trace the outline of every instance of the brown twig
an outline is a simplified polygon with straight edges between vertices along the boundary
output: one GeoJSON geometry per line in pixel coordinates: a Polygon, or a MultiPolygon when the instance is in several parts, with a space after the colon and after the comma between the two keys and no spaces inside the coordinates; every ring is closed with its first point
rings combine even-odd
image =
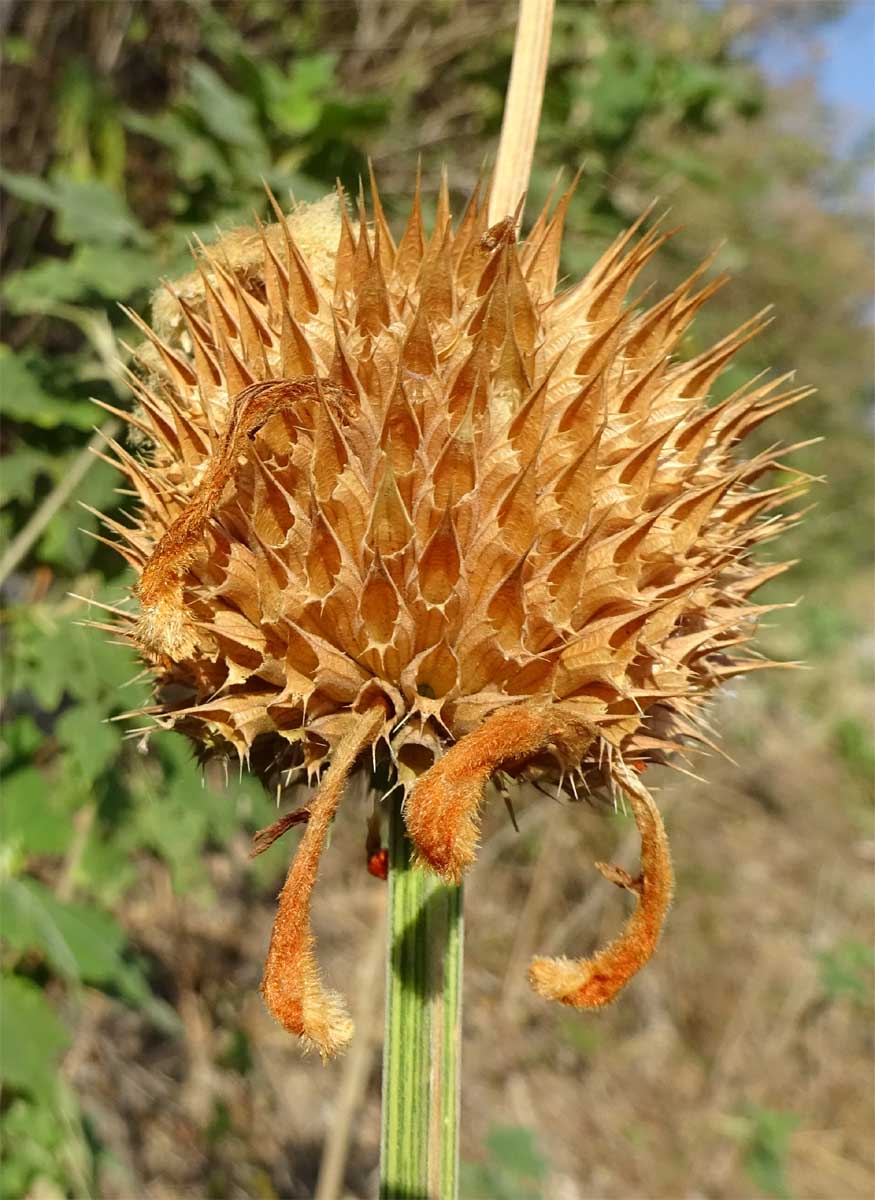
{"type": "Polygon", "coordinates": [[[359,1003],[355,1011],[356,1035],[346,1056],[334,1115],[329,1125],[322,1155],[314,1200],[338,1200],[342,1193],[345,1170],[355,1122],[363,1101],[376,1051],[377,1016],[382,995],[381,983],[384,970],[385,926],[385,890],[377,891],[378,910],[373,915],[373,926],[365,960],[361,969],[358,982],[359,1003]]]}

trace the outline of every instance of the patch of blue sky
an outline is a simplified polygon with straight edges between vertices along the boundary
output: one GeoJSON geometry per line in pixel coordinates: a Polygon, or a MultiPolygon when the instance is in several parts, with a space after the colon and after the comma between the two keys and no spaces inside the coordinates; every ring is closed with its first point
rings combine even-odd
{"type": "MultiPolygon", "coordinates": [[[[804,34],[791,20],[783,29],[778,23],[747,49],[772,82],[783,84],[804,77],[814,78],[821,98],[828,104],[844,111],[843,115],[859,129],[875,122],[875,0],[851,0],[836,17],[831,4],[824,2],[824,21],[806,26],[804,34]]],[[[800,8],[816,7],[821,0],[800,0],[800,8]]]]}

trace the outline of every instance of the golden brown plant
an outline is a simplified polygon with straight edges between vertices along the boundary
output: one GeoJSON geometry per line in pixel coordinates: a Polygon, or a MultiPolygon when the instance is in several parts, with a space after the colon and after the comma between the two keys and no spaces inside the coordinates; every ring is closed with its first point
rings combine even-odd
{"type": "Polygon", "coordinates": [[[489,780],[551,782],[571,798],[617,788],[629,799],[642,837],[641,875],[599,864],[605,877],[635,893],[637,906],[620,938],[591,959],[535,959],[529,977],[538,994],[578,1007],[606,1004],[652,953],[672,894],[671,865],[661,819],[639,773],[700,739],[703,702],[722,680],[764,664],[742,652],[761,611],[750,594],[783,567],[757,565],[750,551],[795,519],[777,512],[805,481],[799,476],[765,491],[755,485],[777,462],[773,449],[739,462],[733,452],[742,436],[802,393],[758,379],[718,404],[709,402],[715,378],[762,323],[759,317],[686,362],[674,354],[696,312],[723,282],[701,283],[707,265],[650,308],[628,301],[636,277],[669,235],[637,225],[614,243],[583,281],[557,290],[561,237],[570,191],[518,242],[513,218],[487,228],[487,195],[479,188],[454,230],[444,183],[430,237],[424,231],[418,190],[401,242],[394,242],[374,187],[372,222],[361,200],[355,228],[342,197],[299,208],[267,227],[235,232],[200,252],[197,271],[156,300],[150,329],[131,383],[140,405],[128,419],[150,443],[140,458],[113,447],[141,502],[132,528],[108,521],[139,578],[139,617],[121,614],[126,632],[155,672],[157,724],[182,730],[208,752],[236,755],[272,784],[324,774],[314,802],[260,833],[259,850],[299,820],[307,826],[281,896],[262,991],[278,1020],[331,1055],[346,1043],[351,1027],[339,997],[323,990],[314,956],[308,909],[321,850],[349,772],[381,761],[405,792],[405,821],[422,863],[455,882],[474,858],[484,789],[489,780]]]}

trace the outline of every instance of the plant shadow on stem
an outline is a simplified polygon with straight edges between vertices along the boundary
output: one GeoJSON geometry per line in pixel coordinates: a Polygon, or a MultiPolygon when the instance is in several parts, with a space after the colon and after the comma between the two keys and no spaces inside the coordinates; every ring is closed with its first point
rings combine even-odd
{"type": "Polygon", "coordinates": [[[458,889],[441,884],[437,884],[404,927],[392,948],[391,955],[392,970],[403,986],[425,1001],[434,998],[443,988],[443,959],[448,939],[455,923],[459,920],[458,889]]]}

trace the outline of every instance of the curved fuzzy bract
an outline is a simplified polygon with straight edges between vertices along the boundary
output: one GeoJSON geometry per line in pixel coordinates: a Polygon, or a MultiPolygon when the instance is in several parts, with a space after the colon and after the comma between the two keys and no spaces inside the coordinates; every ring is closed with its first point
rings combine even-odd
{"type": "Polygon", "coordinates": [[[314,940],[310,925],[310,902],[323,846],[349,773],[357,757],[377,736],[384,722],[385,710],[381,707],[352,718],[312,803],[305,831],[282,890],[265,966],[261,989],[270,1010],[284,1027],[318,1049],[323,1059],[333,1056],[345,1047],[352,1035],[353,1026],[341,997],[323,987],[314,953],[314,940]]]}
{"type": "Polygon", "coordinates": [[[461,739],[415,784],[407,801],[404,814],[406,827],[416,849],[418,859],[450,883],[460,883],[464,870],[474,861],[478,837],[479,813],[486,784],[499,768],[521,766],[534,756],[550,749],[575,770],[595,737],[592,729],[548,706],[539,709],[511,706],[492,713],[478,728],[461,739]]]}
{"type": "Polygon", "coordinates": [[[375,748],[408,793],[410,823],[423,859],[455,879],[474,854],[480,796],[489,774],[601,786],[622,761],[659,762],[697,736],[703,704],[722,680],[764,664],[744,652],[761,612],[751,593],[781,568],[756,565],[751,551],[793,521],[785,506],[807,481],[788,471],[779,486],[763,489],[760,482],[779,461],[775,450],[738,458],[743,435],[804,393],[758,378],[717,404],[711,399],[716,378],[762,323],[759,317],[690,359],[677,354],[694,316],[722,282],[702,283],[704,267],[647,309],[629,302],[636,279],[667,236],[639,225],[617,239],[582,281],[558,288],[561,235],[570,192],[518,242],[513,219],[488,228],[486,193],[478,189],[456,225],[443,186],[432,231],[424,230],[418,191],[401,239],[394,241],[375,191],[373,219],[350,220],[345,202],[331,197],[254,230],[237,231],[199,252],[196,270],[159,297],[131,384],[140,404],[130,420],[148,444],[138,457],[113,444],[141,504],[132,526],[107,521],[139,577],[140,616],[122,629],[155,670],[157,723],[184,731],[211,753],[236,754],[272,784],[287,782],[299,768],[312,777],[336,756],[351,713],[382,705],[389,716],[375,748]]]}
{"type": "Polygon", "coordinates": [[[619,937],[592,957],[579,959],[536,957],[530,966],[529,981],[539,995],[573,1007],[594,1008],[610,1003],[625,985],[649,960],[656,948],[673,893],[673,874],[668,843],[660,813],[650,793],[624,764],[616,764],[613,774],[629,799],[641,837],[641,874],[634,879],[620,868],[601,863],[595,864],[606,878],[636,895],[636,907],[619,937]]]}
{"type": "Polygon", "coordinates": [[[326,380],[323,384],[313,376],[294,380],[269,380],[248,386],[233,399],[220,445],[209,462],[203,479],[156,545],[144,567],[137,589],[141,607],[139,635],[145,645],[154,645],[170,655],[180,656],[192,647],[194,639],[186,630],[186,611],[183,597],[182,576],[201,548],[206,527],[226,487],[233,479],[238,459],[245,453],[246,444],[271,417],[294,410],[308,400],[336,404],[342,392],[326,380]]]}

